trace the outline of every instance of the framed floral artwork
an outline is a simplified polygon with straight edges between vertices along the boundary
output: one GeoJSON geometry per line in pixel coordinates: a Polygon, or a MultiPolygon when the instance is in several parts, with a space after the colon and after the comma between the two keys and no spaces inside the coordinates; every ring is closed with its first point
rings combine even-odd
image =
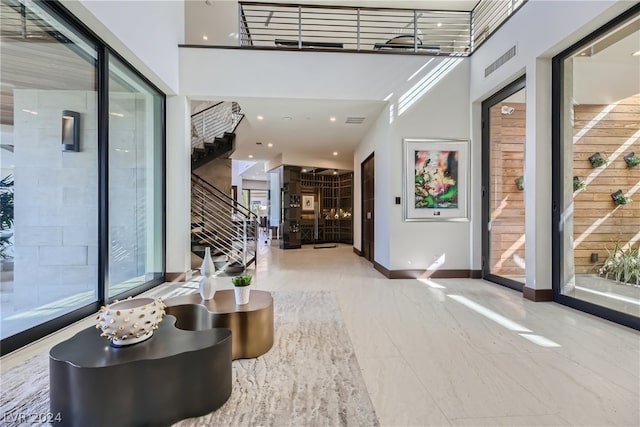
{"type": "Polygon", "coordinates": [[[404,221],[468,221],[467,203],[468,199],[469,142],[461,140],[424,139],[412,138],[403,139],[404,147],[403,181],[404,193],[404,221]]]}

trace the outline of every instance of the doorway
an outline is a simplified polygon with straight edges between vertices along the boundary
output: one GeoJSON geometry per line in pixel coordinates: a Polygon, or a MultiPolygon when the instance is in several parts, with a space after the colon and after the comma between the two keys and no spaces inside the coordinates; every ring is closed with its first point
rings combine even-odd
{"type": "Polygon", "coordinates": [[[375,218],[374,213],[375,191],[374,178],[374,152],[361,164],[361,189],[362,199],[361,220],[362,240],[361,244],[362,252],[362,256],[370,262],[374,262],[374,222],[375,218]]]}
{"type": "Polygon", "coordinates": [[[524,175],[526,120],[525,77],[523,76],[482,103],[482,136],[483,166],[482,173],[483,227],[482,274],[484,279],[518,290],[522,291],[525,279],[525,210],[524,205],[526,186],[524,175]]]}

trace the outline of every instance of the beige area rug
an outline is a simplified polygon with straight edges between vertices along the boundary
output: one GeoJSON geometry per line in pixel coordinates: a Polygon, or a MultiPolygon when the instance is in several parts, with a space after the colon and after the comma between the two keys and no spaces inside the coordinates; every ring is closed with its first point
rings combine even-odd
{"type": "MultiPolygon", "coordinates": [[[[228,401],[216,411],[205,416],[184,420],[174,425],[182,427],[215,426],[375,426],[379,424],[369,397],[346,329],[334,293],[325,291],[310,292],[274,291],[275,339],[273,348],[267,353],[255,359],[233,361],[233,391],[228,401]]],[[[45,414],[49,411],[48,354],[43,354],[33,358],[1,375],[0,425],[12,426],[21,424],[11,418],[16,414],[45,414]]]]}

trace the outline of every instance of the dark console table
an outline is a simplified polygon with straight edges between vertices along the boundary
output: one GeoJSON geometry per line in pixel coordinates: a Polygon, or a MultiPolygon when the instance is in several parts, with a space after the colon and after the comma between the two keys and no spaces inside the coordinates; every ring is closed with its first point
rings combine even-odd
{"type": "Polygon", "coordinates": [[[109,341],[99,336],[101,332],[94,328],[85,329],[69,339],[53,347],[50,351],[50,407],[52,414],[60,413],[62,420],[55,425],[87,427],[92,426],[165,426],[185,418],[204,415],[218,408],[229,398],[232,388],[231,345],[231,332],[226,329],[181,330],[175,327],[176,318],[167,314],[151,338],[143,342],[119,348],[110,346],[109,341]]]}
{"type": "Polygon", "coordinates": [[[217,290],[212,300],[202,300],[199,293],[169,298],[164,301],[166,305],[166,313],[175,316],[178,320],[176,326],[183,329],[192,330],[199,330],[211,328],[229,328],[232,333],[232,359],[249,358],[254,358],[267,352],[273,346],[274,338],[274,322],[273,299],[269,292],[251,289],[249,303],[244,305],[236,305],[233,289],[217,290]]]}

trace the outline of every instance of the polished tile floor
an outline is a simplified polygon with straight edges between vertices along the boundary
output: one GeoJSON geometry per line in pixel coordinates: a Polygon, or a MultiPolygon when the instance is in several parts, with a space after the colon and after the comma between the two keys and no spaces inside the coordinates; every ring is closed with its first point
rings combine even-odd
{"type": "MultiPolygon", "coordinates": [[[[353,253],[351,246],[323,249],[307,248],[285,251],[269,246],[263,248],[253,274],[256,289],[269,290],[333,290],[336,294],[370,395],[381,424],[392,426],[562,426],[640,426],[640,336],[638,332],[553,303],[534,303],[523,299],[520,293],[484,281],[467,279],[387,280],[367,262],[353,253]]],[[[80,328],[92,324],[94,320],[86,320],[53,337],[3,359],[3,371],[34,353],[43,351],[80,328]]],[[[158,294],[192,291],[196,284],[166,284],[151,293],[158,294]]]]}

